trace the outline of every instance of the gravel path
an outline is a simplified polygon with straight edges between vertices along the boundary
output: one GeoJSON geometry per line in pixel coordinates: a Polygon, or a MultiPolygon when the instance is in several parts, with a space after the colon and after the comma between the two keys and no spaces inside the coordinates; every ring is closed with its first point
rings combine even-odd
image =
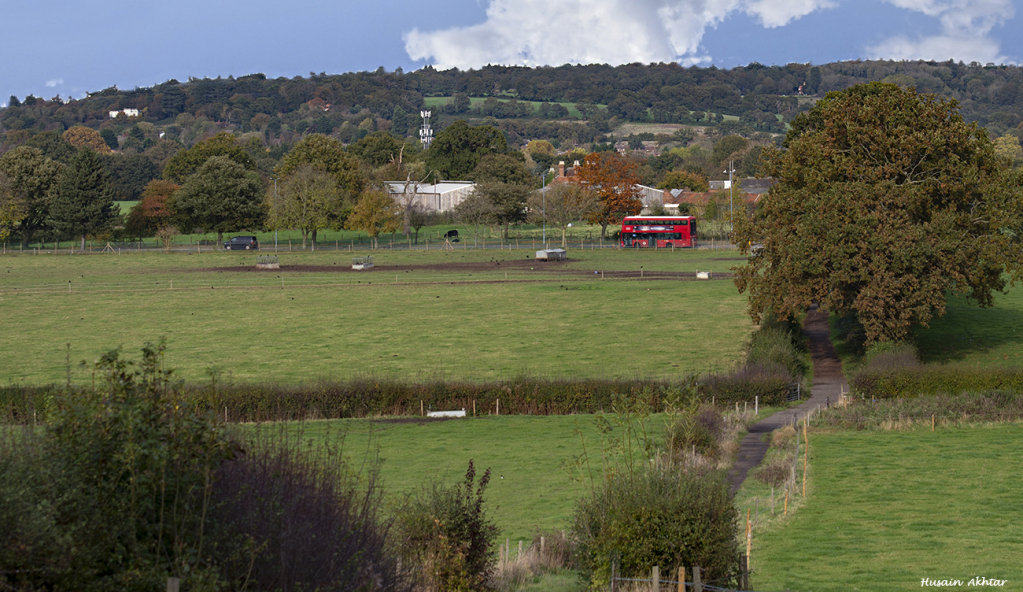
{"type": "Polygon", "coordinates": [[[750,469],[756,467],[763,460],[770,444],[763,439],[764,435],[784,426],[803,416],[809,410],[831,403],[836,403],[841,393],[848,390],[840,361],[831,342],[826,312],[821,311],[815,303],[810,309],[805,320],[803,331],[807,338],[812,360],[814,377],[811,398],[799,406],[789,408],[751,426],[748,434],[741,442],[736,461],[729,473],[733,493],[737,491],[745,480],[750,469]]]}

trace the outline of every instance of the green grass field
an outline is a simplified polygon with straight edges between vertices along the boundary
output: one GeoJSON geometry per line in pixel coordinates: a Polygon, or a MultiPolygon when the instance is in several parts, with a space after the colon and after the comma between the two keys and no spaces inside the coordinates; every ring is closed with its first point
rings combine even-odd
{"type": "MultiPolygon", "coordinates": [[[[1019,424],[931,430],[845,432],[810,435],[810,495],[802,508],[755,535],[752,558],[754,590],[798,590],[802,592],[898,590],[920,589],[922,577],[933,580],[960,579],[964,584],[977,575],[1009,581],[1001,590],[1023,590],[1023,530],[1019,510],[1023,497],[1023,463],[1018,448],[1023,429],[1019,424]]],[[[963,585],[951,589],[982,589],[963,585]]]]}
{"type": "MultiPolygon", "coordinates": [[[[454,97],[426,97],[424,100],[425,106],[434,109],[453,102],[454,97]]],[[[582,114],[577,110],[576,103],[566,102],[556,103],[566,107],[570,118],[582,119],[582,114]]],[[[479,107],[485,102],[486,98],[470,97],[470,107],[479,107]]],[[[519,100],[518,103],[527,103],[531,105],[535,111],[544,102],[534,101],[523,101],[519,100]]],[[[506,102],[513,97],[499,98],[502,102],[506,102]]],[[[600,107],[606,107],[606,105],[600,105],[600,107]]]]}
{"type": "MultiPolygon", "coordinates": [[[[985,309],[979,307],[976,302],[959,296],[948,296],[946,315],[931,320],[929,327],[917,327],[910,338],[917,346],[922,362],[930,364],[958,364],[993,368],[1016,367],[1023,365],[1023,286],[1009,287],[1006,294],[995,294],[993,307],[985,309]]],[[[847,375],[859,367],[860,359],[846,344],[836,340],[836,348],[842,360],[847,375]]]]}
{"type": "MultiPolygon", "coordinates": [[[[393,504],[435,479],[449,486],[463,480],[469,460],[473,460],[479,476],[487,468],[491,469],[492,477],[486,496],[488,511],[500,529],[502,539],[529,541],[536,530],[560,530],[569,528],[576,503],[589,491],[589,481],[580,477],[579,470],[570,468],[573,458],[582,454],[584,439],[598,483],[600,478],[600,439],[592,415],[572,416],[486,416],[421,424],[391,423],[369,420],[347,420],[303,423],[300,427],[305,437],[315,441],[328,433],[345,432],[344,454],[357,468],[366,458],[367,452],[379,455],[381,484],[393,504]]],[[[653,415],[648,421],[653,437],[661,439],[666,415],[653,415]]]]}
{"type": "Polygon", "coordinates": [[[974,302],[961,297],[949,297],[947,313],[942,317],[934,320],[929,328],[917,329],[915,339],[924,362],[931,363],[959,362],[974,365],[997,367],[1016,366],[1023,364],[1023,286],[1010,287],[1008,293],[995,295],[995,303],[992,308],[982,309],[974,302]]]}
{"type": "MultiPolygon", "coordinates": [[[[67,344],[71,345],[71,361],[92,360],[112,347],[123,346],[131,358],[146,341],[168,338],[168,365],[187,381],[205,380],[208,368],[218,368],[229,381],[299,383],[325,378],[382,377],[409,379],[495,380],[524,374],[563,377],[676,377],[688,371],[726,370],[739,361],[752,326],[745,314],[745,301],[730,282],[603,280],[591,271],[723,271],[742,261],[734,252],[680,251],[570,251],[572,261],[553,274],[521,267],[505,272],[418,270],[414,266],[532,258],[532,251],[469,250],[465,251],[381,251],[374,257],[377,265],[409,266],[409,270],[354,273],[255,272],[255,253],[151,253],[116,255],[19,255],[0,258],[0,304],[4,317],[1,381],[34,384],[65,381],[67,344]]],[[[280,254],[281,264],[350,267],[350,259],[341,252],[280,254]]],[[[74,381],[90,380],[83,371],[74,371],[74,381]]]]}
{"type": "Polygon", "coordinates": [[[118,205],[120,214],[126,216],[131,210],[139,201],[117,201],[116,204],[118,205]]]}

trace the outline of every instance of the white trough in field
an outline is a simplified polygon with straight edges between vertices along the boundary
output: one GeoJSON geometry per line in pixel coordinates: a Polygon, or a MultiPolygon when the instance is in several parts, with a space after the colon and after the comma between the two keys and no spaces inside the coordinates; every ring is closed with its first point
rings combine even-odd
{"type": "Polygon", "coordinates": [[[465,408],[461,410],[443,411],[431,411],[427,412],[427,417],[440,418],[450,418],[465,417],[466,413],[465,408]]]}

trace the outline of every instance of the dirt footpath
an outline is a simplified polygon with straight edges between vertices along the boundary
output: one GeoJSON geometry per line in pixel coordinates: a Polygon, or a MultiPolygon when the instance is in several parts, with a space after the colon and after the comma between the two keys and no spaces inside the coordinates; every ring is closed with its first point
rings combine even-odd
{"type": "Polygon", "coordinates": [[[750,469],[756,467],[762,461],[768,450],[769,442],[764,441],[764,435],[784,426],[803,416],[807,411],[827,404],[829,400],[833,404],[837,402],[841,393],[848,390],[841,363],[830,340],[827,312],[821,311],[815,303],[808,312],[804,325],[803,331],[807,338],[812,360],[814,376],[811,398],[801,405],[787,409],[751,426],[748,434],[741,442],[736,461],[729,473],[729,478],[733,493],[737,491],[745,480],[750,469]]]}

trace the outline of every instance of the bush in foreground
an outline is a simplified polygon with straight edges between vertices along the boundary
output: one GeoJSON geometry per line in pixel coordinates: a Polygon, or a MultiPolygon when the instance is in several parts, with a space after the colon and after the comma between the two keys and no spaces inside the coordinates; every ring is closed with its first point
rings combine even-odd
{"type": "Polygon", "coordinates": [[[371,482],[360,487],[340,461],[330,464],[315,461],[317,451],[298,451],[297,440],[244,442],[232,438],[216,415],[195,413],[181,397],[161,364],[163,347],[146,346],[138,366],[113,351],[101,357],[94,368],[100,388],[58,394],[50,422],[38,429],[25,427],[6,429],[0,442],[0,588],[18,590],[42,589],[151,591],[165,587],[167,576],[177,576],[188,590],[379,589],[400,590],[406,587],[386,546],[386,526],[376,519],[379,502],[371,482]]]}
{"type": "Polygon", "coordinates": [[[591,497],[582,500],[575,514],[574,531],[578,541],[578,566],[593,589],[607,587],[612,575],[612,564],[617,562],[618,577],[644,577],[653,565],[669,568],[701,566],[705,581],[714,581],[717,586],[727,587],[736,580],[739,573],[739,549],[736,537],[738,516],[723,474],[715,473],[704,475],[681,473],[674,468],[655,465],[634,473],[623,472],[607,476],[591,497]]]}
{"type": "Polygon", "coordinates": [[[486,470],[477,483],[474,465],[470,459],[464,482],[448,488],[435,483],[412,498],[401,512],[398,523],[402,554],[420,574],[420,584],[424,589],[449,592],[489,590],[496,563],[495,550],[497,527],[486,515],[484,504],[484,493],[490,478],[490,470],[486,470]]]}

